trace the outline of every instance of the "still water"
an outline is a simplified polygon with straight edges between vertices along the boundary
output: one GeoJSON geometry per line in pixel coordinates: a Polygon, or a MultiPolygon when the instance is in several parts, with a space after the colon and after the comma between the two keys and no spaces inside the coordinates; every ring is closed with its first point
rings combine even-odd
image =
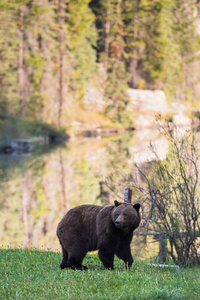
{"type": "MultiPolygon", "coordinates": [[[[141,163],[146,160],[148,153],[149,138],[155,143],[160,151],[162,156],[166,154],[167,150],[167,145],[165,140],[156,132],[151,131],[149,132],[135,132],[109,138],[78,138],[68,141],[66,144],[52,148],[41,149],[25,156],[15,154],[9,155],[0,154],[0,247],[13,247],[34,248],[45,250],[60,251],[60,247],[56,235],[56,227],[61,218],[66,212],[70,208],[80,204],[104,204],[113,203],[114,199],[123,200],[124,190],[125,186],[119,182],[118,195],[112,193],[104,183],[106,176],[116,170],[122,172],[130,172],[135,161],[141,163]]],[[[146,243],[145,252],[137,247],[133,243],[133,251],[141,258],[145,256],[154,256],[157,252],[157,245],[150,246],[146,243]]],[[[117,183],[118,178],[114,178],[117,183]]]]}

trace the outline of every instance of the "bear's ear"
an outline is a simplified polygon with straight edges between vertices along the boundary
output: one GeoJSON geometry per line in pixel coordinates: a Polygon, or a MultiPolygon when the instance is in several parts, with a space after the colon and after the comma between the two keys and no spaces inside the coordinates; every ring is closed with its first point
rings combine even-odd
{"type": "Polygon", "coordinates": [[[140,203],[137,203],[133,205],[133,206],[138,213],[140,208],[140,203]]]}
{"type": "Polygon", "coordinates": [[[116,207],[120,205],[120,203],[116,200],[115,199],[114,203],[116,207]]]}

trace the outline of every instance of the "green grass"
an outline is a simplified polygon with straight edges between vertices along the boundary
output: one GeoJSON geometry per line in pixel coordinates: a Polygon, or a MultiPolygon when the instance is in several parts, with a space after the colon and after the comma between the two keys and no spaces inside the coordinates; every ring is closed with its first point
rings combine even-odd
{"type": "Polygon", "coordinates": [[[200,299],[200,268],[195,268],[181,269],[177,271],[173,269],[161,269],[146,265],[144,262],[136,261],[130,271],[125,270],[123,262],[117,259],[115,261],[115,271],[103,270],[97,255],[87,255],[83,263],[90,268],[86,271],[60,270],[59,266],[61,259],[60,253],[33,250],[11,249],[0,249],[0,299],[71,299],[75,300],[110,299],[142,300],[173,299],[186,299],[191,300],[196,299],[200,299]]]}

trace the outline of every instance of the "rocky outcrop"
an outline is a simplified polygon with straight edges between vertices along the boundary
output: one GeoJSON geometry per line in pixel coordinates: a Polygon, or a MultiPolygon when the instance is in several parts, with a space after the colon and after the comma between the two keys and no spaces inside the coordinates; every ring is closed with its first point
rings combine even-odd
{"type": "MultiPolygon", "coordinates": [[[[179,102],[173,102],[169,104],[167,102],[165,93],[161,90],[145,90],[133,89],[129,88],[127,92],[130,98],[130,101],[127,105],[126,110],[130,112],[135,120],[134,129],[139,129],[141,135],[144,135],[141,130],[145,131],[145,137],[149,133],[146,131],[153,127],[157,128],[156,116],[160,115],[162,116],[162,120],[166,119],[170,122],[170,126],[174,131],[175,135],[179,133],[181,137],[185,131],[191,128],[192,123],[191,119],[184,116],[187,110],[186,106],[179,102]]],[[[86,88],[84,102],[87,107],[87,110],[101,112],[105,109],[106,103],[104,100],[104,94],[103,89],[98,88],[94,87],[86,88]]],[[[85,134],[89,136],[94,136],[105,135],[105,130],[102,130],[100,124],[95,124],[91,130],[91,125],[87,124],[83,124],[85,128],[85,134]]],[[[109,130],[107,130],[106,135],[110,134],[109,130]]],[[[165,126],[164,121],[161,122],[163,126],[165,126]]],[[[111,130],[115,133],[114,129],[111,130]]]]}
{"type": "Polygon", "coordinates": [[[173,130],[175,135],[180,138],[184,135],[187,130],[191,129],[192,124],[192,120],[183,114],[188,110],[183,104],[178,102],[174,102],[168,105],[166,99],[164,91],[158,90],[152,91],[148,90],[144,90],[128,89],[128,93],[130,97],[131,101],[128,105],[127,110],[134,112],[136,116],[135,128],[140,130],[143,129],[151,128],[156,125],[156,115],[161,114],[165,119],[165,114],[167,117],[167,113],[172,116],[171,125],[172,130],[173,130]]]}
{"type": "Polygon", "coordinates": [[[127,91],[129,95],[131,100],[129,105],[127,109],[130,110],[135,109],[139,111],[152,111],[158,113],[166,113],[167,109],[167,103],[165,93],[161,90],[149,91],[151,90],[146,90],[128,89],[128,91],[127,91]]]}
{"type": "Polygon", "coordinates": [[[136,120],[135,125],[136,128],[141,128],[139,129],[145,128],[149,128],[153,126],[154,124],[155,126],[155,117],[150,115],[139,115],[136,120]]]}
{"type": "Polygon", "coordinates": [[[182,114],[175,114],[172,119],[172,125],[173,123],[172,129],[174,134],[177,138],[181,138],[185,135],[186,131],[191,129],[192,125],[192,120],[190,118],[186,117],[182,114]]]}
{"type": "Polygon", "coordinates": [[[148,141],[145,142],[129,148],[129,152],[132,153],[134,153],[133,158],[133,162],[137,164],[138,164],[154,160],[164,160],[168,152],[168,141],[164,138],[160,138],[158,139],[151,142],[151,143],[148,141]]]}

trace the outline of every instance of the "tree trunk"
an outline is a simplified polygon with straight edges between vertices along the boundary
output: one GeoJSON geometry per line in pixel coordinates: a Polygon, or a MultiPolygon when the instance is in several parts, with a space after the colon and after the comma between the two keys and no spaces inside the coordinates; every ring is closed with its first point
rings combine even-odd
{"type": "MultiPolygon", "coordinates": [[[[131,78],[129,82],[131,88],[137,88],[139,83],[140,77],[138,74],[138,51],[136,47],[133,50],[133,51],[129,67],[129,71],[131,75],[131,78]]],[[[135,3],[133,7],[133,22],[134,26],[133,37],[133,42],[135,43],[138,39],[138,17],[137,15],[139,3],[141,1],[135,1],[135,3]]]]}
{"type": "Polygon", "coordinates": [[[108,7],[106,15],[105,30],[105,56],[104,67],[106,76],[105,81],[107,78],[108,63],[109,53],[109,43],[110,29],[111,25],[110,16],[110,10],[108,7]]]}
{"type": "Polygon", "coordinates": [[[19,41],[19,45],[18,64],[18,70],[19,88],[20,106],[21,112],[23,112],[26,104],[26,100],[25,83],[25,79],[24,60],[23,62],[24,56],[24,27],[23,29],[24,16],[23,7],[24,6],[20,5],[20,13],[18,31],[19,41]]]}
{"type": "Polygon", "coordinates": [[[65,43],[65,32],[64,28],[65,18],[65,1],[61,0],[59,0],[59,14],[58,18],[59,26],[58,38],[59,46],[59,86],[58,113],[58,126],[61,126],[62,110],[63,103],[64,97],[64,89],[63,85],[64,79],[64,63],[65,43]]]}

